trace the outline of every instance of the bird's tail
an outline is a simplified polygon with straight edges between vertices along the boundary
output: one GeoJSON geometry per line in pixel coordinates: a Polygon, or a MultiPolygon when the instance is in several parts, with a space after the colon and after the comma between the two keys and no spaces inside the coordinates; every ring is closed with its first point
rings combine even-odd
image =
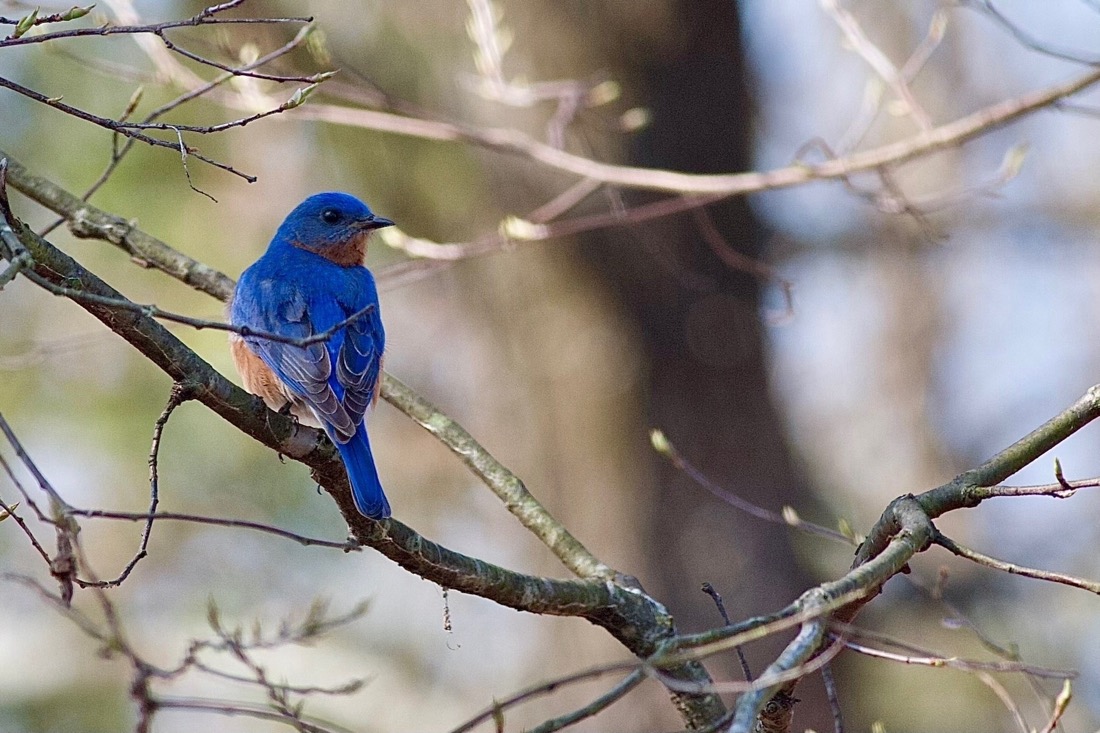
{"type": "Polygon", "coordinates": [[[345,443],[336,442],[336,446],[343,460],[349,479],[355,504],[359,512],[368,518],[377,519],[389,518],[391,512],[390,507],[382,488],[373,457],[365,424],[360,424],[355,434],[345,443]]]}

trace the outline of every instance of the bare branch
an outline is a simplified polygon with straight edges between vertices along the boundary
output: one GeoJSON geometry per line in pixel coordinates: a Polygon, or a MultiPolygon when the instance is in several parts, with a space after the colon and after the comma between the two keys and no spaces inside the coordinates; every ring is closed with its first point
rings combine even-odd
{"type": "Polygon", "coordinates": [[[822,0],[822,5],[844,34],[850,46],[886,84],[892,88],[899,101],[905,105],[906,111],[913,119],[921,131],[928,132],[933,126],[930,118],[917,101],[908,84],[906,77],[866,35],[853,14],[839,7],[837,0],[822,0]]]}
{"type": "Polygon", "coordinates": [[[142,533],[138,551],[131,559],[115,579],[106,581],[90,581],[81,583],[82,587],[116,587],[125,580],[140,561],[148,555],[147,549],[159,500],[158,457],[163,431],[171,415],[177,407],[192,398],[192,390],[186,385],[174,384],[169,399],[163,411],[155,422],[151,448],[149,456],[150,476],[150,504],[147,518],[142,533]]]}
{"type": "Polygon", "coordinates": [[[654,428],[651,432],[651,443],[655,451],[713,495],[742,512],[762,520],[799,529],[808,533],[852,545],[852,539],[840,532],[808,522],[790,513],[786,515],[757,506],[715,484],[704,474],[683,457],[662,431],[654,428]]]}
{"type": "Polygon", "coordinates": [[[962,0],[961,5],[975,9],[992,20],[1000,27],[1014,37],[1016,41],[1026,48],[1044,55],[1063,60],[1094,66],[1100,65],[1100,56],[1058,46],[1041,40],[1012,21],[997,8],[991,0],[962,0]]]}
{"type": "Polygon", "coordinates": [[[962,474],[946,484],[920,495],[919,501],[930,518],[935,518],[948,511],[961,508],[972,508],[989,498],[1007,495],[1020,495],[1026,488],[1007,490],[996,485],[1013,475],[1077,431],[1100,416],[1100,384],[1092,387],[1070,407],[981,465],[962,474]]]}
{"type": "MultiPolygon", "coordinates": [[[[733,625],[726,610],[722,595],[708,582],[704,582],[701,587],[702,591],[712,598],[718,611],[726,627],[733,625]]],[[[753,677],[751,670],[741,646],[736,646],[735,651],[742,670],[743,676],[746,681],[751,681],[753,677]]]]}
{"type": "Polygon", "coordinates": [[[266,340],[302,347],[317,343],[326,342],[342,329],[374,310],[375,305],[369,305],[357,311],[328,329],[306,337],[292,337],[224,322],[202,319],[166,311],[152,304],[138,304],[123,298],[104,297],[88,293],[82,290],[57,285],[31,272],[24,272],[25,276],[44,289],[56,295],[74,300],[130,312],[139,313],[149,317],[178,323],[190,326],[198,330],[208,329],[226,331],[247,338],[266,340]]]}
{"type": "Polygon", "coordinates": [[[973,672],[978,671],[1002,673],[1015,673],[1044,678],[1063,679],[1073,679],[1079,675],[1075,671],[1046,668],[1014,661],[997,661],[991,662],[965,659],[950,655],[945,655],[892,637],[882,633],[845,623],[833,622],[830,628],[844,635],[846,645],[854,651],[870,656],[908,664],[973,672]],[[857,643],[846,637],[851,637],[875,641],[906,652],[905,654],[891,652],[857,643]]]}
{"type": "MultiPolygon", "coordinates": [[[[205,26],[211,25],[256,24],[310,23],[314,18],[306,16],[274,18],[237,18],[215,17],[205,11],[191,18],[143,25],[102,25],[94,27],[75,28],[15,38],[0,39],[0,49],[9,47],[50,42],[58,39],[73,38],[102,37],[116,35],[135,35],[150,34],[162,37],[164,31],[177,28],[205,26]]],[[[301,77],[288,80],[301,81],[301,77]]],[[[275,77],[280,81],[285,80],[275,77]]]]}
{"type": "MultiPolygon", "coordinates": [[[[361,690],[366,683],[365,679],[356,679],[336,687],[301,686],[270,682],[268,683],[274,688],[301,695],[311,695],[316,694],[334,696],[340,696],[353,694],[361,690]]],[[[212,676],[218,677],[229,681],[252,685],[259,684],[256,679],[230,673],[210,667],[200,662],[194,662],[194,668],[212,676]]]]}
{"type": "Polygon", "coordinates": [[[39,487],[49,498],[56,511],[64,511],[70,508],[68,504],[60,495],[42,473],[23,446],[8,423],[0,412],[0,431],[13,449],[17,456],[38,483],[39,487]]]}
{"type": "Polygon", "coordinates": [[[1021,733],[1032,733],[1017,705],[1003,685],[986,672],[978,672],[974,675],[992,691],[1001,701],[1012,716],[1021,733]]]}
{"type": "Polygon", "coordinates": [[[834,724],[834,733],[844,733],[843,717],[837,688],[831,665],[824,665],[820,670],[834,724]]]}
{"type": "Polygon", "coordinates": [[[523,525],[539,538],[578,577],[597,580],[610,580],[616,577],[616,572],[593,555],[533,497],[520,479],[496,460],[463,428],[391,375],[385,374],[383,381],[382,394],[385,399],[411,418],[444,444],[498,496],[523,525]]]}
{"type": "MultiPolygon", "coordinates": [[[[58,98],[52,98],[0,76],[0,86],[77,118],[152,146],[178,150],[182,147],[175,142],[159,139],[128,128],[125,124],[109,118],[99,116],[64,103],[58,98]]],[[[182,145],[184,153],[215,167],[237,176],[251,183],[257,181],[256,177],[239,171],[230,165],[217,161],[202,154],[192,147],[182,145]]]]}
{"type": "MultiPolygon", "coordinates": [[[[16,513],[18,502],[10,505],[0,499],[0,510],[2,510],[2,516],[0,516],[0,521],[10,519],[14,521],[28,538],[33,548],[47,564],[48,567],[52,561],[48,553],[39,542],[33,532],[27,524],[25,520],[16,513]]],[[[4,459],[0,455],[0,463],[9,477],[14,479],[9,466],[4,459]]]]}
{"type": "Polygon", "coordinates": [[[602,163],[543,144],[516,130],[497,128],[476,128],[455,123],[418,119],[384,112],[321,104],[307,105],[296,113],[296,117],[437,141],[460,142],[477,145],[503,153],[525,157],[548,167],[612,185],[687,194],[713,194],[726,197],[795,186],[818,180],[843,179],[857,173],[900,164],[942,150],[953,148],[1090,87],[1100,81],[1100,69],[1094,69],[1067,81],[996,103],[958,119],[898,141],[814,165],[798,164],[770,171],[726,174],[692,174],[602,163]]]}
{"type": "Polygon", "coordinates": [[[131,222],[103,211],[85,202],[46,179],[32,174],[1,149],[0,158],[8,158],[8,183],[21,193],[67,219],[74,236],[104,240],[118,247],[139,262],[155,267],[190,286],[224,301],[232,296],[234,281],[216,270],[175,250],[162,241],[143,232],[131,222]]]}
{"type": "Polygon", "coordinates": [[[98,509],[71,508],[70,513],[76,516],[143,522],[149,522],[154,519],[158,521],[179,521],[216,526],[249,529],[289,539],[303,546],[317,546],[338,549],[346,552],[359,550],[361,545],[352,541],[335,541],[308,537],[270,525],[259,522],[174,512],[162,512],[154,514],[137,512],[128,512],[98,509]]]}
{"type": "MultiPolygon", "coordinates": [[[[633,669],[623,683],[637,675],[641,678],[636,681],[641,682],[646,677],[639,672],[639,664],[637,661],[604,665],[558,677],[549,681],[537,684],[495,702],[491,706],[450,731],[450,733],[467,733],[482,723],[495,718],[502,712],[516,705],[554,692],[562,687],[633,669]]],[[[627,694],[628,689],[621,694],[627,694]]]]}
{"type": "Polygon", "coordinates": [[[937,530],[932,541],[959,556],[981,565],[1012,574],[1048,581],[1082,589],[1094,594],[1100,595],[1100,582],[1091,581],[1061,573],[1030,568],[1000,560],[983,554],[960,544],[942,534],[937,530]]]}
{"type": "Polygon", "coordinates": [[[642,671],[637,670],[630,674],[606,692],[587,705],[567,714],[547,721],[530,729],[529,733],[553,733],[596,715],[612,705],[642,683],[646,678],[642,671]]]}

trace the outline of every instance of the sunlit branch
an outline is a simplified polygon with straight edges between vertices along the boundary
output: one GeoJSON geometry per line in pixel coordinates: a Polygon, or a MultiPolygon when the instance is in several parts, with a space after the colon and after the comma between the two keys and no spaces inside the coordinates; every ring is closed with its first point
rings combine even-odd
{"type": "Polygon", "coordinates": [[[843,633],[847,647],[867,656],[916,665],[970,671],[981,671],[1003,673],[1015,673],[1044,678],[1063,679],[1072,679],[1078,676],[1074,671],[1045,668],[1013,661],[997,661],[991,662],[961,658],[953,655],[944,655],[880,633],[849,624],[835,622],[831,624],[831,631],[843,633]],[[907,653],[892,652],[852,641],[852,638],[875,641],[882,644],[891,646],[907,653]]]}
{"type": "Polygon", "coordinates": [[[418,119],[390,113],[335,105],[309,104],[295,111],[293,116],[429,140],[472,144],[503,153],[525,157],[548,167],[617,186],[691,194],[719,194],[726,197],[795,186],[814,181],[846,178],[857,173],[900,164],[942,150],[953,148],[1092,86],[1100,80],[1100,69],[1094,69],[1070,80],[993,104],[963,117],[898,141],[816,164],[796,164],[770,171],[726,174],[692,174],[660,169],[648,169],[600,162],[546,145],[517,130],[501,128],[481,128],[457,123],[418,119]]]}

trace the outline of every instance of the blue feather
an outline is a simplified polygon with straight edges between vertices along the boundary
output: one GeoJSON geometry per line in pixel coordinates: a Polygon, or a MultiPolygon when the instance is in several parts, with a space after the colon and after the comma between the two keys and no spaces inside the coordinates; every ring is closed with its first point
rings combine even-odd
{"type": "Polygon", "coordinates": [[[390,516],[390,507],[382,488],[373,457],[367,432],[364,426],[360,425],[360,429],[345,443],[336,442],[336,446],[344,462],[352,489],[352,494],[356,507],[361,514],[373,519],[382,519],[390,516]]]}

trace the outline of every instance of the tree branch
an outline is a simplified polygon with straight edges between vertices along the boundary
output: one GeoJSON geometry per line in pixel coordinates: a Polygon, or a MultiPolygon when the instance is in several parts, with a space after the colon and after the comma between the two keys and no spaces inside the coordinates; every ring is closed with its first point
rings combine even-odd
{"type": "Polygon", "coordinates": [[[47,179],[33,174],[1,148],[0,157],[8,159],[8,182],[12,188],[68,220],[70,230],[77,238],[91,238],[106,241],[117,247],[144,266],[157,268],[181,282],[224,301],[231,297],[234,286],[233,280],[213,268],[185,255],[138,228],[131,222],[102,210],[82,200],[47,179]]]}
{"type": "Polygon", "coordinates": [[[510,512],[528,529],[533,533],[578,577],[610,581],[617,573],[593,555],[531,495],[521,480],[492,456],[460,425],[440,411],[389,373],[383,377],[382,393],[385,399],[411,418],[445,445],[502,500],[510,512]]]}
{"type": "Polygon", "coordinates": [[[295,117],[438,141],[469,143],[503,153],[525,157],[551,168],[616,186],[690,194],[719,194],[731,196],[794,186],[817,180],[844,179],[856,173],[899,164],[942,150],[952,148],[1094,85],[1100,81],[1100,69],[1092,69],[1082,75],[1052,86],[993,104],[964,117],[892,143],[816,164],[797,163],[771,171],[724,174],[693,174],[603,163],[544,144],[517,130],[501,128],[478,128],[458,123],[419,119],[386,112],[333,105],[313,104],[304,106],[294,113],[295,117]]]}
{"type": "Polygon", "coordinates": [[[1091,581],[1062,573],[1035,569],[1000,560],[981,553],[958,543],[937,531],[932,541],[956,555],[993,569],[1013,574],[1057,583],[1083,589],[1091,593],[1100,595],[1100,582],[1091,581]]]}

